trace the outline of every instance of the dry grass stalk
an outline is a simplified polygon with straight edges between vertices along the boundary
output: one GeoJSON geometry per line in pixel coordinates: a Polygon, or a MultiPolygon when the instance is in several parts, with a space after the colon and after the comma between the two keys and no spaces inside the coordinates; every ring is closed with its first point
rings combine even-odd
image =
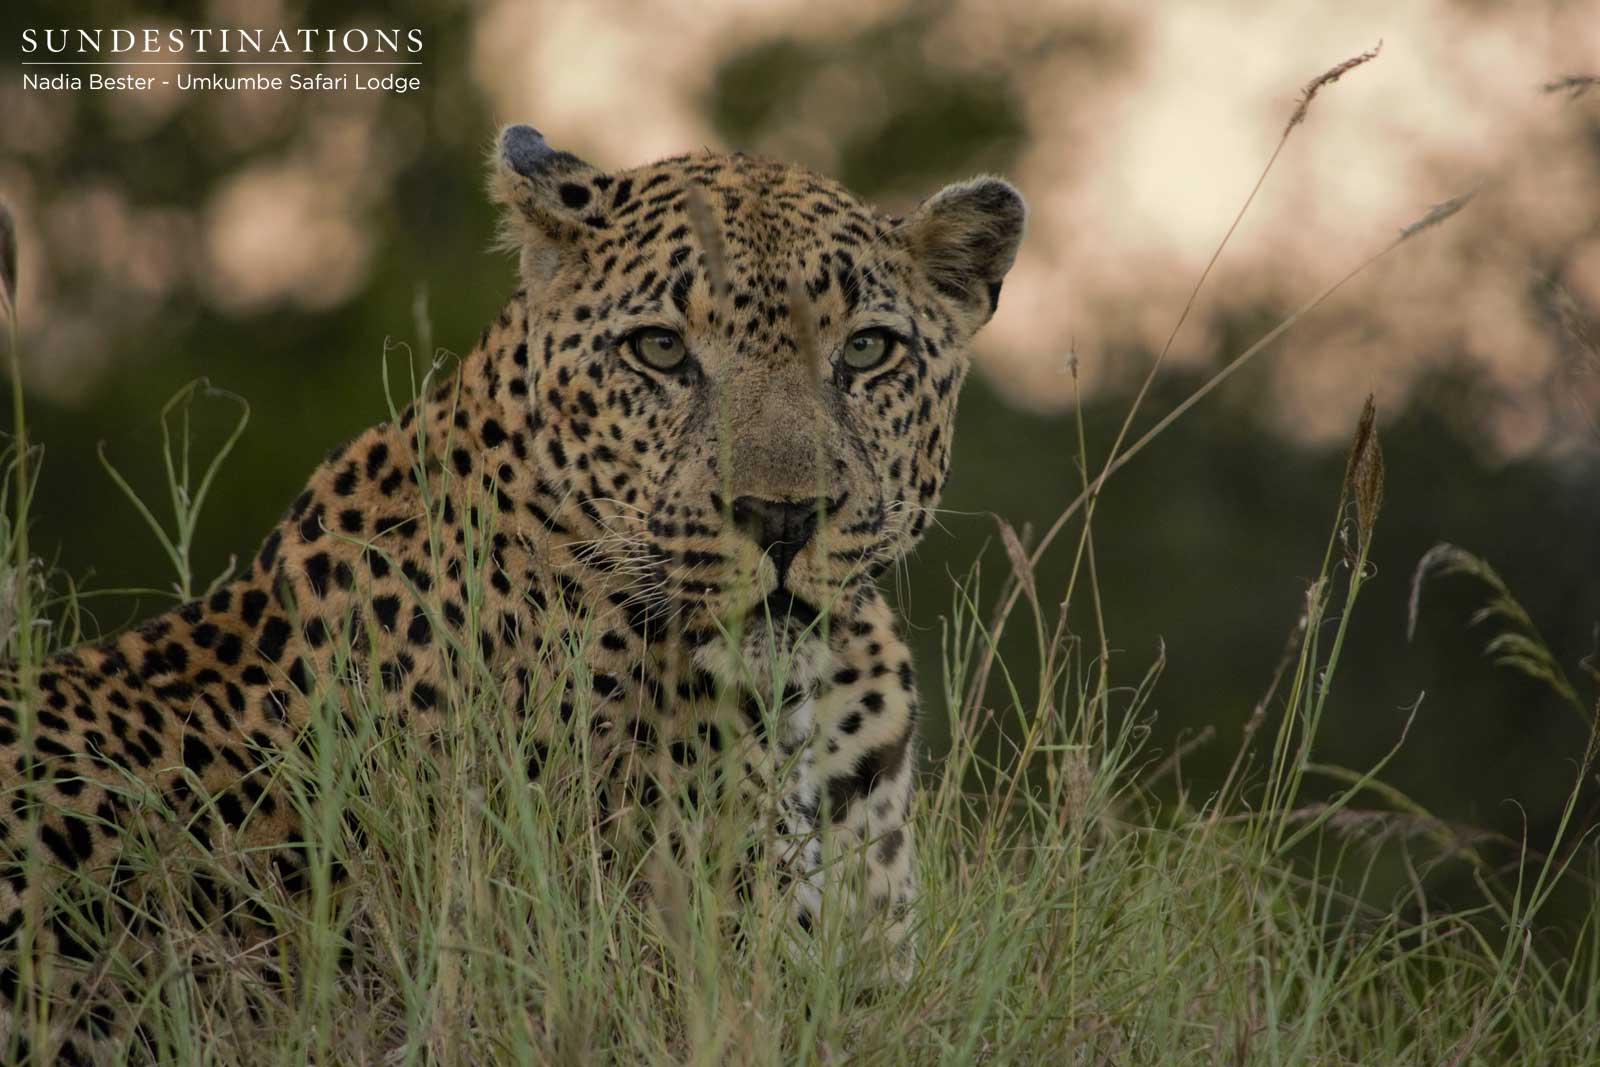
{"type": "Polygon", "coordinates": [[[1563,329],[1577,342],[1596,370],[1600,370],[1600,327],[1586,316],[1568,290],[1558,285],[1553,302],[1563,329]]]}
{"type": "Polygon", "coordinates": [[[1016,579],[1022,583],[1023,590],[1036,614],[1040,610],[1033,568],[1026,551],[1014,528],[1000,516],[995,515],[1000,532],[1004,549],[1015,572],[1016,579]]]}
{"type": "MultiPolygon", "coordinates": [[[[34,654],[32,639],[33,615],[28,577],[32,568],[28,539],[27,512],[30,495],[30,460],[24,401],[20,339],[21,333],[16,300],[18,287],[18,241],[15,220],[9,204],[0,198],[0,308],[5,314],[12,393],[12,433],[15,451],[15,495],[12,540],[14,551],[13,565],[18,576],[14,586],[15,649],[20,667],[21,685],[17,691],[18,695],[31,691],[34,654]]],[[[26,729],[31,730],[31,716],[25,716],[26,729]]]]}
{"type": "Polygon", "coordinates": [[[823,362],[814,309],[804,280],[798,272],[793,272],[787,280],[786,291],[789,316],[795,329],[801,354],[811,369],[814,379],[820,382],[823,375],[823,362]]]}
{"type": "Polygon", "coordinates": [[[1324,87],[1336,82],[1350,71],[1377,58],[1381,51],[1382,43],[1381,38],[1374,48],[1344,61],[1325,71],[1309,82],[1302,91],[1300,99],[1285,128],[1285,134],[1304,121],[1315,98],[1324,87]]]}
{"type": "Polygon", "coordinates": [[[1471,552],[1449,543],[1433,545],[1421,558],[1413,574],[1407,614],[1407,640],[1414,638],[1423,584],[1429,577],[1461,575],[1473,577],[1489,589],[1489,599],[1469,618],[1472,625],[1497,622],[1500,630],[1486,645],[1485,652],[1498,666],[1516,670],[1545,684],[1579,715],[1586,725],[1592,725],[1595,720],[1526,610],[1492,566],[1471,552]]]}
{"type": "Polygon", "coordinates": [[[685,195],[685,205],[692,229],[705,256],[705,267],[714,297],[719,304],[727,297],[731,290],[725,247],[721,235],[700,187],[692,184],[685,195]]]}
{"type": "Polygon", "coordinates": [[[1568,290],[1559,284],[1554,284],[1551,305],[1562,329],[1575,344],[1577,350],[1571,372],[1574,388],[1580,392],[1578,403],[1580,412],[1596,433],[1600,436],[1600,406],[1590,394],[1600,383],[1600,326],[1580,306],[1568,290]]]}
{"type": "Polygon", "coordinates": [[[1266,690],[1255,705],[1243,728],[1240,744],[1221,787],[1217,792],[1210,819],[1213,826],[1219,819],[1248,756],[1255,737],[1265,722],[1268,709],[1272,704],[1287,670],[1296,660],[1298,651],[1305,636],[1320,588],[1320,582],[1308,592],[1305,605],[1287,638],[1266,690]]]}
{"type": "Polygon", "coordinates": [[[1542,86],[1542,92],[1547,94],[1562,93],[1568,94],[1569,100],[1575,100],[1600,85],[1600,75],[1567,75],[1549,82],[1542,86]]]}
{"type": "MultiPolygon", "coordinates": [[[[1394,249],[1408,234],[1379,250],[1323,290],[1211,378],[1153,428],[1124,450],[1132,426],[1176,339],[1188,319],[1208,278],[1274,167],[1294,128],[1304,121],[1310,105],[1322,88],[1336,81],[1351,70],[1378,57],[1382,42],[1378,46],[1322,73],[1306,85],[1301,98],[1272,153],[1192,289],[1166,341],[1147,372],[1118,431],[1099,475],[1060,513],[1030,553],[1030,561],[1035,567],[1073,516],[1087,505],[1083,529],[1090,529],[1097,498],[1106,481],[1140,450],[1227,378],[1355,277],[1394,249]]],[[[1014,581],[1001,597],[990,633],[990,647],[981,660],[964,702],[974,708],[986,689],[1002,631],[1023,591],[1014,581]]],[[[1462,205],[1457,205],[1454,210],[1427,221],[1430,226],[1442,221],[1462,205]]]]}
{"type": "Polygon", "coordinates": [[[15,315],[17,287],[18,245],[14,217],[8,204],[0,198],[0,302],[0,309],[9,319],[15,315]]]}

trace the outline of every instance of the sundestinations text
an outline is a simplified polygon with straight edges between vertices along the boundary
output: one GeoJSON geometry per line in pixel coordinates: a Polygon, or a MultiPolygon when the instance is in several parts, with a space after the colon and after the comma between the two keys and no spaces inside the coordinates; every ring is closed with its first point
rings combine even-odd
{"type": "Polygon", "coordinates": [[[39,29],[29,28],[22,30],[21,49],[24,55],[127,55],[160,56],[210,54],[241,55],[259,54],[354,55],[418,54],[424,49],[421,29],[306,28],[271,30],[256,28],[146,28],[39,29]]]}

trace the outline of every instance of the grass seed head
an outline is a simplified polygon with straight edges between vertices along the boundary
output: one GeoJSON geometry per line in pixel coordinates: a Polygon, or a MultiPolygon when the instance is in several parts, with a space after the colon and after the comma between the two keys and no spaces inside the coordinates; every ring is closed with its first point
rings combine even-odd
{"type": "Polygon", "coordinates": [[[1376,425],[1375,399],[1369,394],[1364,406],[1347,461],[1343,492],[1354,497],[1357,514],[1358,547],[1364,549],[1370,542],[1373,529],[1383,501],[1384,485],[1384,467],[1380,441],[1376,425]]]}
{"type": "Polygon", "coordinates": [[[1285,134],[1304,121],[1315,98],[1325,86],[1335,83],[1348,72],[1377,58],[1381,51],[1382,43],[1381,38],[1374,48],[1344,61],[1330,68],[1310,81],[1303,89],[1300,99],[1285,128],[1285,134]]]}
{"type": "Polygon", "coordinates": [[[1401,230],[1396,243],[1407,240],[1428,229],[1435,227],[1456,214],[1468,205],[1476,195],[1475,190],[1442,202],[1436,203],[1421,217],[1401,230]]]}
{"type": "Polygon", "coordinates": [[[1569,100],[1575,100],[1600,85],[1600,75],[1567,75],[1545,83],[1541,88],[1545,94],[1566,93],[1569,100]]]}

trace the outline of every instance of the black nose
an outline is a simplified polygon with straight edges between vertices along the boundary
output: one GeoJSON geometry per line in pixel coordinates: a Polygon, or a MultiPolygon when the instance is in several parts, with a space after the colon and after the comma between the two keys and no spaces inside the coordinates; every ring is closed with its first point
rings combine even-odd
{"type": "Polygon", "coordinates": [[[813,536],[817,526],[819,511],[825,504],[819,500],[768,500],[750,496],[740,496],[733,503],[731,515],[735,525],[754,540],[773,560],[781,584],[793,559],[813,536]]]}

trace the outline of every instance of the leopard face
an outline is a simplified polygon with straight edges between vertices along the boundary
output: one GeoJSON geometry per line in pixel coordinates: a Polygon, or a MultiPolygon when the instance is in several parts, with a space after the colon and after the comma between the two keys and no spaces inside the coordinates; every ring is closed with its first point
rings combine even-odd
{"type": "Polygon", "coordinates": [[[743,630],[746,659],[816,632],[817,617],[846,608],[921,537],[945,480],[957,395],[968,368],[967,341],[992,313],[1022,230],[1023,206],[1014,189],[996,178],[951,186],[902,219],[866,207],[839,184],[794,166],[742,156],[683,157],[610,174],[550,148],[528,127],[510,127],[500,138],[494,190],[509,210],[509,242],[520,252],[527,296],[526,380],[508,391],[508,420],[528,425],[560,506],[548,520],[570,534],[569,548],[581,559],[627,577],[626,603],[706,644],[716,630],[743,630]]]}

